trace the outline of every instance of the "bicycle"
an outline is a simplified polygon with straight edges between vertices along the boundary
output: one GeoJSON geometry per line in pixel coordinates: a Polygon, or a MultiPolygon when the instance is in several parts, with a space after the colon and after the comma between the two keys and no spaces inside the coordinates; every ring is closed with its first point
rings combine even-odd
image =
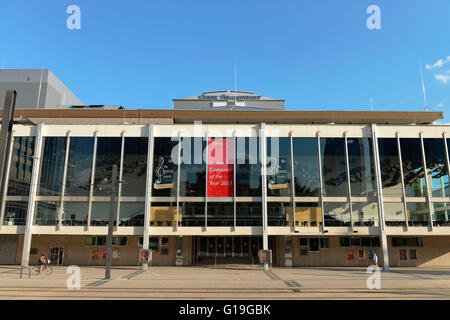
{"type": "MultiPolygon", "coordinates": [[[[48,275],[52,273],[52,268],[49,264],[50,261],[48,260],[44,265],[44,267],[42,271],[44,275],[45,274],[48,275]]],[[[38,265],[33,269],[35,274],[40,274],[40,266],[38,265]]]]}

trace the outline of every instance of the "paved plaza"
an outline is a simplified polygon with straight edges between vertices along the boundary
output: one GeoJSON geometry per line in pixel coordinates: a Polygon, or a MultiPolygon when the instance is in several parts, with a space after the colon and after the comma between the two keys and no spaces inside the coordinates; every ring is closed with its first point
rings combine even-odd
{"type": "Polygon", "coordinates": [[[110,280],[104,280],[104,267],[81,267],[81,290],[68,290],[67,279],[71,274],[66,273],[68,267],[54,266],[51,275],[39,275],[24,273],[20,280],[20,266],[0,266],[0,299],[167,299],[344,299],[450,299],[450,269],[393,268],[388,272],[381,272],[381,289],[367,289],[367,280],[369,275],[364,268],[271,268],[267,273],[257,266],[224,265],[220,266],[168,267],[152,266],[146,271],[141,271],[138,266],[122,267],[113,267],[110,280]]]}

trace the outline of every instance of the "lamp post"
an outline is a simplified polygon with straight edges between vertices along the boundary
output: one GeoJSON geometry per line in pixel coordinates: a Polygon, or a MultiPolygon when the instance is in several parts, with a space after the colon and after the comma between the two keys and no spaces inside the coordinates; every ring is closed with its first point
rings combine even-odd
{"type": "Polygon", "coordinates": [[[112,248],[113,232],[115,212],[116,185],[116,181],[118,172],[118,168],[117,165],[113,165],[112,171],[111,184],[110,212],[108,225],[107,248],[106,264],[105,273],[105,279],[110,279],[111,258],[112,254],[112,248]]]}

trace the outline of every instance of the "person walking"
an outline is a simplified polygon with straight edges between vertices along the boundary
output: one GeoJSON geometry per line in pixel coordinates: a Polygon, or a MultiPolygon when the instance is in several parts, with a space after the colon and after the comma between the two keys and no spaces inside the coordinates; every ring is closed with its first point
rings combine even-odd
{"type": "Polygon", "coordinates": [[[373,257],[372,259],[374,263],[374,265],[378,267],[378,258],[375,251],[373,253],[373,257]]]}

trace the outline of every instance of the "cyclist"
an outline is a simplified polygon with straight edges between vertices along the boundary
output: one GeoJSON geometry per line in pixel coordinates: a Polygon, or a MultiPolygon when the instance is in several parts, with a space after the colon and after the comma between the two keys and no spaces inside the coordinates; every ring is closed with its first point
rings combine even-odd
{"type": "Polygon", "coordinates": [[[46,262],[46,260],[44,254],[41,254],[41,256],[38,263],[39,269],[39,273],[42,274],[42,272],[45,266],[46,262]]]}

